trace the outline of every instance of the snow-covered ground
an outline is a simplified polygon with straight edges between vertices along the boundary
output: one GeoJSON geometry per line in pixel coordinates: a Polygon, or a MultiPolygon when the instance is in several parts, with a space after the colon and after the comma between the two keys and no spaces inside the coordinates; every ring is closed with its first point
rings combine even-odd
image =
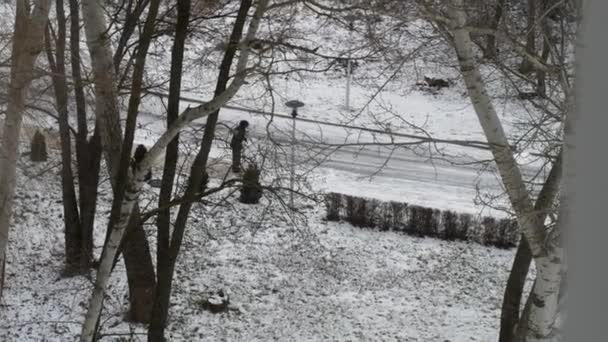
{"type": "MultiPolygon", "coordinates": [[[[412,237],[396,233],[364,230],[343,223],[323,222],[323,206],[306,206],[295,227],[275,200],[271,205],[266,198],[258,206],[241,205],[233,195],[228,201],[234,206],[215,207],[195,205],[176,272],[167,336],[173,341],[493,341],[497,339],[501,298],[514,251],[484,247],[479,245],[412,237]],[[201,309],[201,301],[208,291],[226,289],[231,299],[231,310],[226,314],[213,314],[201,309]]],[[[17,192],[5,292],[0,313],[0,341],[71,341],[78,335],[92,283],[83,277],[62,278],[63,256],[63,232],[60,190],[56,167],[47,169],[53,161],[38,166],[22,159],[20,168],[27,170],[29,175],[19,174],[18,182],[22,185],[17,192]]],[[[124,323],[128,289],[123,265],[121,261],[111,279],[102,320],[102,333],[108,335],[102,340],[113,341],[133,333],[136,341],[145,339],[145,327],[124,323]]],[[[106,183],[102,190],[97,226],[96,246],[101,244],[111,197],[106,183]]],[[[155,227],[146,226],[153,247],[155,227]]],[[[148,188],[148,199],[154,189],[148,188]]]]}
{"type": "MultiPolygon", "coordinates": [[[[322,205],[307,207],[295,228],[275,201],[257,206],[245,206],[230,198],[233,207],[196,206],[189,225],[182,254],[178,264],[168,327],[171,341],[452,341],[496,341],[498,331],[501,297],[514,252],[465,243],[416,238],[390,232],[365,231],[346,224],[324,222],[322,205]],[[233,307],[229,314],[214,315],[201,309],[200,299],[210,290],[228,289],[233,307]]],[[[346,78],[339,72],[285,76],[271,75],[272,100],[266,84],[254,78],[228,105],[287,115],[283,102],[296,98],[305,102],[299,117],[332,123],[451,140],[485,140],[448,50],[415,35],[428,28],[420,22],[411,22],[407,39],[395,39],[403,56],[416,52],[416,57],[400,65],[399,72],[385,60],[365,61],[355,73],[351,90],[351,112],[344,108],[346,78]],[[425,76],[444,77],[454,82],[452,86],[432,95],[414,85],[425,76]]],[[[70,341],[79,333],[92,283],[82,277],[66,279],[60,275],[63,264],[63,227],[57,159],[37,167],[21,160],[8,260],[6,287],[0,312],[0,341],[70,341]]],[[[480,191],[499,195],[502,186],[493,172],[462,163],[490,158],[487,151],[459,146],[440,144],[441,152],[425,144],[416,149],[350,146],[330,154],[307,178],[313,191],[332,191],[476,214],[501,216],[474,202],[480,191]]],[[[209,53],[209,48],[226,37],[217,36],[212,40],[194,40],[187,51],[188,63],[184,75],[184,96],[204,101],[209,99],[215,85],[218,51],[209,53]]],[[[298,121],[299,161],[316,148],[329,150],[328,144],[386,142],[391,136],[298,121]],[[311,147],[311,141],[321,142],[320,147],[311,147]]],[[[122,262],[112,276],[101,327],[107,341],[133,335],[143,341],[146,328],[122,322],[128,291],[122,262]]],[[[322,23],[320,18],[302,12],[293,22],[293,40],[313,48],[320,45],[319,53],[345,52],[344,41],[350,40],[347,30],[322,23]]],[[[483,68],[498,111],[512,142],[521,134],[518,123],[537,116],[529,105],[512,97],[512,88],[491,68],[483,68]]],[[[247,153],[269,144],[267,132],[284,142],[288,140],[291,121],[275,117],[266,130],[271,117],[232,109],[222,109],[219,122],[230,126],[242,119],[250,120],[253,138],[247,153]]],[[[164,107],[156,96],[148,95],[142,103],[136,142],[150,145],[164,130],[164,107]]],[[[170,39],[153,44],[156,53],[149,58],[149,82],[168,79],[167,56],[170,39]]],[[[112,195],[104,182],[97,219],[97,246],[102,240],[112,195]]],[[[57,126],[32,110],[24,122],[33,126],[57,126]]],[[[539,163],[527,163],[533,148],[518,156],[527,175],[533,174],[539,163]]],[[[195,122],[183,137],[190,137],[189,144],[197,144],[196,130],[205,120],[195,122]]],[[[211,151],[212,158],[227,158],[220,143],[211,151]]],[[[13,17],[10,5],[1,4],[4,18],[13,17]]],[[[49,109],[49,97],[33,99],[49,109]]],[[[154,248],[154,226],[147,227],[151,243],[154,248]]],[[[227,137],[226,127],[219,127],[219,136],[227,137]]],[[[2,31],[13,29],[6,20],[2,31]]],[[[299,172],[304,172],[310,164],[300,165],[299,172]]],[[[397,143],[407,143],[407,139],[395,137],[397,143]]],[[[182,102],[183,108],[196,103],[182,102]]]]}

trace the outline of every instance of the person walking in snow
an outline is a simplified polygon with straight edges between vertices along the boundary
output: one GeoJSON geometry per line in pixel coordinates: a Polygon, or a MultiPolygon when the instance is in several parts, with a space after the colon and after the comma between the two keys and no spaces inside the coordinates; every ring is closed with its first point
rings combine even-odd
{"type": "Polygon", "coordinates": [[[243,142],[248,140],[246,136],[247,132],[246,130],[249,125],[248,121],[242,120],[239,124],[233,131],[233,136],[231,141],[230,146],[232,150],[232,171],[235,173],[239,173],[241,168],[240,168],[243,145],[243,142]]]}

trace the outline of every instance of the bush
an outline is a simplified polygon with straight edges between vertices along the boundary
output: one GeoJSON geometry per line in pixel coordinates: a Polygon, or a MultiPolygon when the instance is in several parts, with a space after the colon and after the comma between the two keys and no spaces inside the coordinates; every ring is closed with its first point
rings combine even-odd
{"type": "Polygon", "coordinates": [[[518,224],[516,220],[512,219],[501,219],[497,225],[499,233],[500,238],[497,242],[496,246],[502,248],[508,248],[515,247],[519,241],[518,224]]]}
{"type": "Polygon", "coordinates": [[[393,212],[390,203],[382,203],[378,201],[376,213],[378,222],[378,225],[382,231],[387,231],[395,227],[395,219],[393,216],[393,212]]]}
{"type": "Polygon", "coordinates": [[[465,241],[468,240],[468,236],[470,228],[471,227],[473,222],[472,217],[470,214],[465,213],[459,215],[459,222],[458,227],[456,231],[456,239],[465,241]]]}
{"type": "Polygon", "coordinates": [[[425,211],[424,213],[425,208],[418,206],[412,205],[408,207],[408,217],[407,232],[421,237],[425,235],[425,229],[426,231],[425,222],[425,211]]]}
{"type": "Polygon", "coordinates": [[[44,135],[41,134],[39,130],[37,130],[32,139],[31,144],[31,151],[30,155],[31,161],[38,162],[42,162],[47,161],[48,156],[46,144],[44,135]]]}
{"type": "Polygon", "coordinates": [[[354,226],[365,227],[369,227],[369,221],[366,216],[366,202],[364,199],[346,195],[346,220],[354,226]]]}
{"type": "Polygon", "coordinates": [[[494,218],[490,217],[484,217],[482,220],[483,229],[482,232],[483,233],[482,238],[483,243],[487,245],[496,245],[500,239],[499,232],[497,228],[497,222],[494,218]]]}
{"type": "Polygon", "coordinates": [[[243,177],[243,183],[240,191],[241,191],[240,197],[239,199],[241,203],[248,204],[258,204],[262,194],[262,187],[259,181],[260,176],[261,172],[255,164],[250,164],[244,172],[243,177]]]}
{"type": "Polygon", "coordinates": [[[401,231],[405,232],[407,228],[405,218],[407,214],[407,209],[408,205],[407,203],[403,203],[391,201],[390,204],[392,215],[393,222],[392,226],[394,230],[401,231]]]}
{"type": "Polygon", "coordinates": [[[442,219],[444,230],[444,239],[451,241],[458,239],[458,219],[457,214],[451,211],[447,210],[442,213],[442,219]]]}
{"type": "Polygon", "coordinates": [[[340,209],[342,205],[342,198],[341,194],[331,192],[333,193],[326,194],[324,202],[326,207],[326,219],[329,221],[340,221],[340,209]]]}
{"type": "Polygon", "coordinates": [[[492,217],[485,217],[479,221],[470,214],[466,213],[459,214],[453,211],[446,211],[398,202],[384,202],[374,199],[370,199],[335,193],[327,193],[325,197],[325,204],[327,211],[326,219],[332,221],[338,221],[342,219],[358,227],[378,227],[381,231],[395,230],[411,235],[436,237],[451,241],[455,240],[472,241],[485,245],[490,245],[502,248],[509,248],[517,245],[519,237],[517,222],[511,219],[496,219],[492,217]]]}

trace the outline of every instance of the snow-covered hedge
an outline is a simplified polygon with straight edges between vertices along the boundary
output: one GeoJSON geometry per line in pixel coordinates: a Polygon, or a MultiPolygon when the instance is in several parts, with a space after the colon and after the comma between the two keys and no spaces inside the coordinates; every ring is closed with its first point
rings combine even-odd
{"type": "Polygon", "coordinates": [[[343,220],[359,227],[377,228],[385,231],[389,230],[402,232],[411,235],[434,237],[446,240],[459,240],[472,241],[485,245],[507,248],[516,246],[519,239],[517,231],[517,222],[512,219],[498,219],[491,217],[476,217],[467,213],[459,213],[392,201],[386,202],[374,199],[352,196],[332,192],[325,194],[326,220],[335,221],[343,220]]]}

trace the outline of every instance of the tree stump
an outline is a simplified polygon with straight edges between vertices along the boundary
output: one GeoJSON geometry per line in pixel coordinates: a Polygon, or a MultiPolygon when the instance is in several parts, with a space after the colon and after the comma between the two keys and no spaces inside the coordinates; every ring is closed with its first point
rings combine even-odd
{"type": "Polygon", "coordinates": [[[31,161],[36,162],[42,162],[47,161],[48,156],[47,151],[46,143],[44,135],[41,134],[39,130],[37,130],[33,137],[31,141],[31,150],[30,155],[31,161]]]}

